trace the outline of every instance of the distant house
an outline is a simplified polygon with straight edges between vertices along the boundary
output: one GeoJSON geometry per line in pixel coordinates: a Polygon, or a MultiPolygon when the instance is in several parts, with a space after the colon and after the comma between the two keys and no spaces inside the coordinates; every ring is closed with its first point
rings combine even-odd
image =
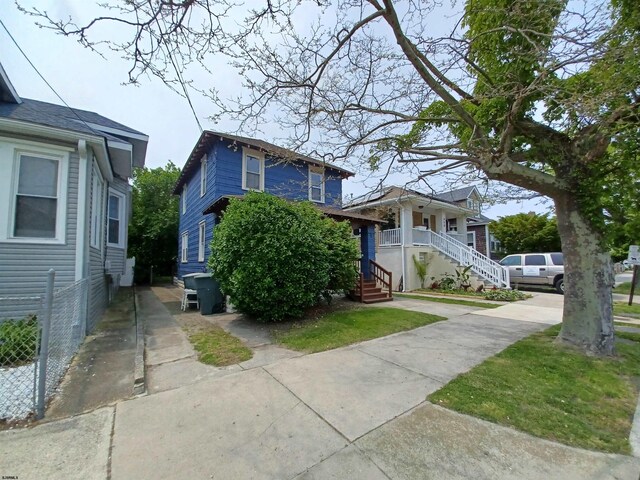
{"type": "Polygon", "coordinates": [[[454,275],[456,267],[471,265],[475,277],[474,284],[486,283],[500,287],[509,287],[508,274],[505,268],[491,260],[487,243],[489,218],[481,216],[481,198],[476,188],[472,187],[435,194],[430,194],[397,186],[382,188],[352,200],[345,206],[346,210],[384,219],[388,222],[380,227],[376,241],[378,263],[393,273],[393,278],[400,280],[394,285],[396,289],[411,290],[419,287],[413,258],[430,264],[429,276],[439,277],[444,274],[454,275]]]}
{"type": "Polygon", "coordinates": [[[52,268],[56,271],[56,288],[89,278],[88,305],[88,326],[93,325],[107,306],[112,287],[117,287],[125,270],[128,231],[131,203],[131,188],[129,184],[133,167],[144,167],[148,136],[96,113],[20,97],[0,64],[0,168],[3,173],[0,177],[0,231],[0,297],[43,294],[45,288],[46,272],[52,268]]]}
{"type": "Polygon", "coordinates": [[[375,259],[375,225],[383,222],[377,219],[342,210],[342,181],[352,176],[352,172],[261,140],[205,130],[197,141],[182,171],[173,193],[180,196],[179,217],[179,244],[177,274],[179,280],[186,274],[206,271],[211,243],[215,228],[231,198],[239,198],[251,190],[263,191],[292,201],[309,200],[324,214],[334,219],[350,221],[353,229],[359,231],[362,255],[362,269],[368,278],[370,261],[375,259]]]}

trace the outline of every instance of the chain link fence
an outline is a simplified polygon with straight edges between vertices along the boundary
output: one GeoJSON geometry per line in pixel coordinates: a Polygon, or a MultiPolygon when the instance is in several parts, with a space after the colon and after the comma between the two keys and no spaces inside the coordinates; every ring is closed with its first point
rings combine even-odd
{"type": "Polygon", "coordinates": [[[12,421],[26,418],[35,411],[42,417],[46,403],[57,387],[85,336],[89,283],[87,278],[55,291],[53,287],[55,273],[51,271],[48,277],[46,294],[39,296],[0,298],[0,420],[12,421]]]}

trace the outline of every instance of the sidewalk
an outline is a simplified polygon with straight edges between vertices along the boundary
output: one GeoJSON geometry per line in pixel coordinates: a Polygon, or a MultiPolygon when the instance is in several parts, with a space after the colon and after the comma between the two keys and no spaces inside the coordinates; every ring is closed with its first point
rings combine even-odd
{"type": "Polygon", "coordinates": [[[487,316],[487,310],[459,315],[431,325],[331,351],[280,360],[255,368],[208,369],[206,375],[185,343],[182,331],[160,300],[149,290],[140,293],[139,311],[147,323],[148,357],[151,384],[161,377],[175,383],[169,389],[130,400],[72,419],[24,430],[0,433],[0,474],[31,478],[108,478],[116,480],[133,478],[256,479],[400,479],[440,478],[455,479],[637,479],[640,472],[640,459],[585,451],[542,440],[517,431],[439,408],[425,401],[427,395],[460,374],[524,336],[547,327],[547,314],[546,310],[528,319],[502,318],[510,314],[509,305],[490,310],[501,315],[487,316]],[[32,460],[32,451],[47,452],[32,460]],[[67,450],[73,440],[74,450],[67,450]]]}

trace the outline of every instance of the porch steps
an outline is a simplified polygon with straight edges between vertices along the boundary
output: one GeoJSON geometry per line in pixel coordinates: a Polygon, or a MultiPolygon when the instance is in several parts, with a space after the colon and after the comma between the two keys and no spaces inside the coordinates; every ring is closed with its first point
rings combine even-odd
{"type": "Polygon", "coordinates": [[[378,286],[374,280],[365,280],[363,283],[362,295],[361,296],[359,286],[350,292],[350,296],[355,300],[358,300],[366,304],[390,301],[394,300],[387,293],[382,291],[382,288],[378,286]]]}
{"type": "MultiPolygon", "coordinates": [[[[483,284],[485,289],[491,289],[495,286],[491,281],[487,279],[483,276],[476,272],[470,270],[469,275],[473,278],[479,283],[483,284]]],[[[457,268],[458,264],[454,259],[444,253],[437,250],[438,249],[433,249],[433,252],[443,259],[447,261],[455,268],[457,268]]]]}

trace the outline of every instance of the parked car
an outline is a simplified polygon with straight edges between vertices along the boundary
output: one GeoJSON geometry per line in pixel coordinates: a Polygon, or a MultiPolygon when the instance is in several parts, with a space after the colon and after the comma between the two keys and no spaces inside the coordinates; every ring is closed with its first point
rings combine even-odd
{"type": "Polygon", "coordinates": [[[564,276],[563,255],[559,252],[551,253],[538,253],[516,254],[506,256],[498,263],[509,268],[510,282],[512,285],[553,286],[559,294],[564,294],[564,276]]]}

